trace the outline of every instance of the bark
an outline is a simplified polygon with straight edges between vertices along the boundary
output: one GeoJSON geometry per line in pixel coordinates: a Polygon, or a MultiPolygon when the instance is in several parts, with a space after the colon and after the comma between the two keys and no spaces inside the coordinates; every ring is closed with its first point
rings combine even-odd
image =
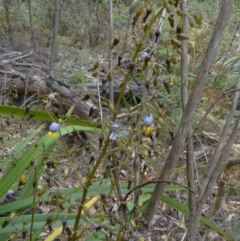
{"type": "Polygon", "coordinates": [[[93,45],[92,34],[92,18],[93,6],[93,2],[91,1],[89,1],[88,6],[88,12],[89,16],[88,17],[88,27],[89,41],[89,45],[91,46],[93,45]]]}
{"type": "MultiPolygon", "coordinates": [[[[66,113],[73,104],[75,105],[74,114],[81,118],[86,120],[90,120],[89,113],[92,106],[96,106],[90,101],[83,101],[82,99],[87,92],[87,90],[81,89],[80,91],[76,91],[65,84],[50,77],[44,77],[37,75],[33,75],[29,76],[26,74],[15,72],[15,78],[8,78],[5,82],[4,78],[0,78],[0,88],[4,88],[5,83],[6,81],[6,88],[13,89],[17,91],[18,97],[15,101],[17,105],[22,105],[26,93],[27,92],[27,98],[25,99],[29,99],[34,95],[35,100],[39,96],[46,96],[51,93],[55,92],[59,93],[59,97],[57,97],[58,102],[52,104],[59,109],[60,113],[66,113]],[[27,91],[26,91],[26,80],[29,78],[28,82],[27,91]]],[[[5,73],[7,76],[9,74],[5,73]]]]}
{"type": "Polygon", "coordinates": [[[35,40],[34,31],[32,17],[31,1],[32,0],[28,0],[28,4],[29,18],[30,25],[31,39],[34,51],[36,51],[36,47],[35,40]]]}
{"type": "Polygon", "coordinates": [[[50,74],[53,69],[53,65],[55,61],[55,57],[57,56],[57,36],[58,32],[59,18],[60,6],[60,2],[59,0],[55,0],[55,7],[54,20],[54,24],[52,36],[52,37],[51,54],[49,66],[49,72],[50,74]]]}
{"type": "MultiPolygon", "coordinates": [[[[186,106],[188,97],[188,40],[183,40],[182,43],[181,63],[181,99],[183,110],[186,106]]],[[[183,32],[187,37],[188,35],[188,26],[187,7],[187,0],[182,0],[181,5],[181,9],[184,13],[185,14],[184,17],[183,32]]]]}
{"type": "MultiPolygon", "coordinates": [[[[230,151],[232,144],[231,144],[234,139],[234,133],[232,133],[232,140],[223,148],[227,134],[229,130],[230,125],[232,122],[233,114],[235,111],[234,103],[232,109],[232,114],[230,113],[227,120],[219,142],[214,153],[209,170],[207,176],[201,186],[200,194],[198,198],[193,198],[193,201],[190,206],[190,211],[188,231],[185,240],[196,240],[197,230],[199,225],[199,221],[201,216],[202,208],[203,205],[206,201],[221,170],[223,164],[230,151]]],[[[228,3],[226,2],[220,12],[213,33],[213,37],[215,35],[221,36],[222,34],[219,30],[223,31],[225,25],[230,15],[233,3],[233,1],[229,1],[228,3]]],[[[235,128],[240,124],[237,121],[235,128]]],[[[235,93],[235,96],[239,94],[235,93]]]]}
{"type": "MultiPolygon", "coordinates": [[[[109,47],[113,42],[113,7],[112,0],[109,0],[109,47]]],[[[109,72],[110,76],[112,76],[113,60],[113,56],[111,47],[110,46],[109,48],[109,72]]],[[[114,101],[113,83],[113,77],[112,79],[109,83],[109,92],[110,94],[109,99],[112,104],[114,101]]]]}
{"type": "Polygon", "coordinates": [[[216,214],[220,207],[224,196],[224,192],[226,180],[226,177],[230,174],[231,170],[231,168],[237,165],[240,165],[240,158],[236,158],[236,159],[229,160],[225,166],[219,181],[218,182],[218,190],[217,195],[216,195],[214,204],[213,204],[211,212],[210,217],[211,218],[216,214]]]}
{"type": "MultiPolygon", "coordinates": [[[[160,180],[168,180],[177,161],[178,161],[183,149],[187,135],[189,132],[189,128],[191,124],[192,117],[195,111],[200,98],[203,87],[206,80],[215,55],[216,55],[220,40],[230,14],[233,3],[233,0],[229,0],[231,1],[226,1],[223,7],[220,12],[212,34],[208,47],[204,56],[196,79],[195,84],[191,93],[185,109],[175,138],[173,142],[171,151],[169,153],[162,171],[159,177],[160,180]]],[[[155,188],[152,196],[145,211],[144,217],[148,224],[150,224],[158,204],[160,198],[163,193],[164,189],[164,184],[157,184],[155,188]]],[[[194,238],[190,240],[195,240],[194,238]]]]}
{"type": "Polygon", "coordinates": [[[7,0],[3,0],[4,9],[5,11],[4,10],[7,26],[7,30],[10,43],[11,42],[13,41],[12,32],[12,26],[11,24],[9,10],[10,4],[7,0]]]}
{"type": "MultiPolygon", "coordinates": [[[[182,43],[181,65],[181,92],[182,108],[184,112],[184,110],[186,106],[188,98],[188,40],[183,40],[182,43]]],[[[191,138],[186,148],[186,165],[187,173],[188,187],[192,189],[193,190],[195,190],[195,178],[194,165],[195,161],[193,144],[193,140],[191,137],[192,129],[192,125],[189,129],[189,132],[187,136],[187,141],[190,137],[191,138]]],[[[180,4],[181,10],[185,13],[184,20],[183,32],[187,37],[189,33],[188,28],[187,6],[187,0],[183,0],[180,4]]],[[[189,192],[189,200],[190,213],[195,213],[196,209],[196,196],[193,192],[189,192]]]]}
{"type": "Polygon", "coordinates": [[[135,11],[141,4],[139,0],[133,0],[130,6],[129,7],[129,17],[127,27],[127,32],[124,38],[124,42],[122,50],[121,55],[125,54],[125,53],[127,49],[127,45],[129,34],[130,29],[131,25],[132,22],[135,14],[135,11]]]}
{"type": "MultiPolygon", "coordinates": [[[[199,220],[201,215],[202,207],[207,200],[212,190],[214,184],[215,184],[222,169],[225,161],[228,157],[230,153],[233,143],[236,141],[240,124],[240,116],[235,124],[234,128],[232,131],[230,136],[227,141],[226,141],[232,122],[237,105],[239,96],[239,92],[235,92],[233,100],[232,105],[219,141],[217,146],[215,149],[214,154],[211,160],[211,163],[208,169],[208,172],[201,186],[200,193],[196,201],[196,208],[195,212],[190,212],[190,220],[188,232],[187,234],[188,240],[195,240],[196,234],[197,229],[199,224],[199,220]]],[[[237,88],[240,88],[240,77],[238,80],[237,88]]]]}

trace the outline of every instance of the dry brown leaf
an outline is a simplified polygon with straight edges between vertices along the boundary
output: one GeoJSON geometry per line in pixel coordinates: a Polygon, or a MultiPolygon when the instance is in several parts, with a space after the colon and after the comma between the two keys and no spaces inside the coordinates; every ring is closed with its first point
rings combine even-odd
{"type": "Polygon", "coordinates": [[[214,140],[218,141],[220,137],[215,133],[208,132],[204,131],[201,132],[207,137],[213,140],[214,140]]]}
{"type": "Polygon", "coordinates": [[[223,94],[224,92],[220,90],[215,88],[216,87],[212,87],[204,89],[202,95],[202,99],[205,105],[208,106],[209,106],[219,99],[221,97],[222,97],[214,106],[215,111],[220,112],[218,113],[223,114],[225,113],[229,110],[230,104],[230,103],[227,96],[223,96],[223,94]]]}
{"type": "Polygon", "coordinates": [[[223,210],[230,212],[237,210],[231,206],[229,204],[228,205],[224,199],[223,199],[221,203],[221,208],[222,206],[223,210]]]}

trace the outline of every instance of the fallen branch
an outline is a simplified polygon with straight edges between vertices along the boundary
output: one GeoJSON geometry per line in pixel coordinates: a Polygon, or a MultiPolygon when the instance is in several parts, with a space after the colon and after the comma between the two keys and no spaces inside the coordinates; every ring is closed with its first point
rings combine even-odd
{"type": "Polygon", "coordinates": [[[193,190],[184,185],[178,183],[173,181],[165,180],[151,180],[134,187],[133,189],[128,192],[124,198],[124,203],[127,200],[128,196],[136,190],[150,184],[163,183],[170,183],[183,187],[189,191],[195,194],[196,195],[198,194],[193,190]]]}
{"type": "Polygon", "coordinates": [[[31,55],[32,55],[33,51],[30,52],[30,53],[23,55],[17,57],[12,59],[4,60],[1,61],[2,64],[6,64],[13,63],[17,60],[25,58],[31,55]]]}

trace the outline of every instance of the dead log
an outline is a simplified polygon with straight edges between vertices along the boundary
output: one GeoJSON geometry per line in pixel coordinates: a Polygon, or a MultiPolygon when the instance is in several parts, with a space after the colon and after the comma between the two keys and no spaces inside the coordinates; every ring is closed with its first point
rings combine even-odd
{"type": "MultiPolygon", "coordinates": [[[[100,81],[99,85],[93,82],[88,84],[83,87],[82,85],[76,89],[60,81],[55,79],[50,76],[30,75],[19,72],[12,69],[9,71],[4,71],[0,69],[0,74],[3,74],[0,80],[0,87],[3,91],[4,88],[12,89],[11,88],[15,90],[18,96],[17,101],[19,106],[23,104],[23,99],[26,99],[34,95],[37,96],[46,96],[52,93],[56,92],[59,94],[57,106],[60,110],[60,113],[66,113],[74,103],[75,107],[73,114],[81,118],[86,120],[90,120],[92,116],[89,116],[90,110],[93,108],[98,109],[99,105],[97,95],[99,94],[104,98],[108,99],[109,94],[108,89],[106,84],[102,84],[102,81],[100,81]],[[87,100],[84,100],[84,96],[88,95],[93,96],[87,100]]],[[[141,93],[141,87],[131,82],[128,87],[136,93],[141,93]]],[[[114,87],[114,95],[116,99],[119,94],[119,84],[115,82],[114,87]]],[[[129,94],[129,88],[125,92],[127,98],[132,98],[129,94]]],[[[105,115],[107,111],[106,108],[103,108],[105,115]]],[[[102,104],[104,105],[104,101],[102,104]]]]}
{"type": "MultiPolygon", "coordinates": [[[[55,106],[59,108],[61,114],[65,113],[70,109],[72,105],[76,105],[73,114],[85,120],[91,120],[92,116],[89,116],[90,111],[94,108],[96,110],[99,106],[99,98],[102,102],[101,105],[104,106],[105,99],[109,99],[109,93],[108,82],[106,79],[106,73],[99,73],[99,76],[86,85],[71,85],[69,80],[67,84],[57,80],[50,76],[46,76],[44,70],[44,64],[34,63],[37,61],[31,61],[34,56],[33,52],[26,54],[15,52],[10,53],[5,53],[0,56],[0,85],[2,96],[2,98],[0,93],[0,103],[4,98],[4,94],[7,89],[12,91],[17,94],[18,98],[15,98],[15,103],[20,106],[25,105],[27,100],[33,96],[36,98],[39,96],[47,96],[51,93],[57,92],[59,95],[57,99],[59,103],[54,103],[55,106]],[[92,96],[87,100],[84,97],[88,95],[92,96]]],[[[142,84],[137,83],[134,79],[128,82],[128,86],[125,92],[125,96],[128,100],[132,98],[132,93],[139,96],[139,100],[141,97],[142,84]]],[[[122,81],[119,77],[118,81],[114,81],[114,94],[116,100],[119,94],[119,86],[122,81]]],[[[103,108],[104,116],[108,113],[106,108],[103,108]]],[[[97,111],[94,111],[95,115],[96,115],[97,111]]]]}
{"type": "MultiPolygon", "coordinates": [[[[96,105],[90,100],[86,101],[82,100],[83,96],[88,92],[85,89],[77,90],[72,89],[67,85],[60,81],[55,80],[51,77],[47,77],[36,75],[30,76],[20,73],[11,71],[10,73],[4,73],[4,75],[12,75],[11,79],[5,76],[0,79],[0,87],[3,93],[4,88],[16,90],[18,98],[16,99],[20,102],[17,104],[22,105],[23,97],[27,98],[34,95],[39,96],[49,95],[51,93],[57,92],[59,95],[57,104],[60,110],[60,113],[66,113],[71,107],[74,103],[75,107],[73,114],[85,120],[89,120],[89,114],[90,108],[96,105]]],[[[2,72],[0,69],[0,73],[2,72]]]]}

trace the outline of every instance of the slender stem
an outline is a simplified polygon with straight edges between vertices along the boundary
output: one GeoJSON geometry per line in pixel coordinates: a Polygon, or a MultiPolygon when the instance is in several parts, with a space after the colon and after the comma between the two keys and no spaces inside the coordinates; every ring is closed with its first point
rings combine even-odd
{"type": "Polygon", "coordinates": [[[132,193],[136,190],[150,184],[161,183],[171,183],[177,185],[178,185],[185,188],[196,195],[197,193],[193,190],[186,186],[173,181],[165,180],[150,180],[135,187],[127,193],[124,199],[124,201],[126,201],[131,193],[132,193]]]}
{"type": "Polygon", "coordinates": [[[197,125],[194,129],[190,136],[188,138],[185,144],[182,149],[182,151],[185,149],[189,142],[191,140],[198,129],[203,123],[208,115],[217,103],[223,98],[227,95],[235,92],[240,91],[240,89],[236,88],[237,89],[233,89],[223,93],[219,98],[210,105],[206,111],[206,112],[197,125]]]}
{"type": "MultiPolygon", "coordinates": [[[[112,78],[113,57],[111,44],[113,43],[113,11],[112,0],[110,0],[108,1],[109,5],[109,47],[109,74],[112,78]]],[[[123,197],[122,196],[121,185],[119,176],[119,169],[118,162],[114,157],[113,159],[113,166],[114,164],[113,174],[115,181],[117,193],[117,197],[120,202],[122,202],[123,197]]],[[[109,99],[111,103],[114,103],[114,99],[113,82],[113,78],[110,82],[109,80],[109,99]]],[[[111,147],[114,148],[114,144],[113,142],[111,147]]]]}
{"type": "Polygon", "coordinates": [[[55,62],[55,57],[57,54],[57,36],[58,32],[59,18],[60,6],[60,2],[59,0],[55,0],[55,6],[54,21],[54,25],[52,38],[51,53],[49,67],[49,73],[53,70],[54,60],[55,62]]]}
{"type": "Polygon", "coordinates": [[[96,162],[95,166],[94,166],[84,187],[83,193],[81,201],[75,221],[74,227],[74,231],[73,236],[71,240],[71,241],[75,241],[77,238],[77,232],[81,216],[83,209],[83,207],[87,197],[88,189],[91,184],[98,167],[99,167],[100,164],[107,151],[107,149],[109,145],[110,141],[108,137],[107,139],[104,146],[102,151],[96,162]]]}
{"type": "MultiPolygon", "coordinates": [[[[120,104],[122,100],[123,94],[124,96],[124,91],[130,78],[131,70],[129,70],[126,75],[124,82],[123,80],[121,91],[120,91],[118,99],[115,106],[115,112],[113,115],[112,121],[115,121],[117,116],[118,111],[119,113],[120,104]]],[[[164,7],[161,7],[158,11],[156,15],[153,16],[148,25],[148,26],[141,39],[140,42],[141,43],[145,41],[144,40],[148,35],[149,31],[156,20],[161,14],[164,9],[164,7]]],[[[137,45],[139,46],[136,46],[136,49],[133,55],[132,60],[134,62],[137,57],[137,56],[140,51],[141,44],[137,45]]]]}
{"type": "MultiPolygon", "coordinates": [[[[202,62],[193,87],[190,95],[185,109],[182,116],[181,121],[177,130],[174,141],[173,141],[171,150],[167,156],[161,173],[158,178],[162,180],[168,179],[181,155],[183,147],[185,143],[186,138],[189,132],[189,126],[192,120],[193,115],[195,112],[200,99],[203,87],[207,79],[210,68],[213,62],[215,56],[217,52],[223,31],[224,30],[232,8],[233,0],[228,0],[230,1],[225,1],[225,4],[221,10],[212,33],[212,35],[209,41],[208,47],[202,59],[202,62]]],[[[164,185],[160,183],[156,185],[154,191],[143,215],[149,225],[154,215],[160,198],[164,191],[164,185]]]]}
{"type": "Polygon", "coordinates": [[[32,241],[32,237],[33,227],[34,222],[35,206],[36,195],[37,189],[37,180],[36,167],[34,167],[34,180],[35,184],[34,182],[35,187],[34,185],[33,196],[33,203],[31,216],[31,220],[30,235],[30,241],[32,241]]]}
{"type": "MultiPolygon", "coordinates": [[[[106,153],[110,142],[109,138],[110,132],[104,144],[102,151],[97,160],[95,166],[94,166],[84,187],[82,198],[80,204],[76,218],[73,230],[73,235],[71,239],[71,241],[75,241],[77,238],[77,232],[81,216],[83,209],[83,207],[87,197],[88,189],[92,182],[95,173],[106,153]]],[[[119,94],[115,107],[115,112],[112,117],[112,121],[115,121],[120,108],[121,101],[128,82],[130,78],[130,76],[131,70],[129,69],[122,84],[122,87],[119,94]]],[[[155,16],[153,16],[146,31],[144,33],[142,37],[141,42],[145,41],[144,40],[148,35],[148,33],[151,27],[157,18],[162,12],[164,8],[165,7],[161,7],[155,16]]],[[[141,45],[138,45],[133,56],[132,60],[133,62],[136,58],[140,50],[141,45]]]]}
{"type": "Polygon", "coordinates": [[[223,175],[222,174],[218,185],[218,190],[216,196],[215,201],[212,208],[210,215],[211,218],[215,215],[219,208],[221,204],[223,195],[224,195],[225,179],[225,177],[227,177],[229,172],[232,167],[240,164],[240,158],[235,158],[237,159],[229,160],[228,162],[224,168],[223,175]]]}
{"type": "MultiPolygon", "coordinates": [[[[110,47],[113,41],[113,9],[112,0],[110,0],[108,1],[109,5],[109,45],[110,47]]],[[[109,80],[109,98],[111,103],[114,103],[114,99],[113,84],[113,78],[110,82],[109,80]]],[[[113,60],[112,49],[113,48],[109,47],[109,73],[112,78],[112,72],[113,60]]]]}
{"type": "Polygon", "coordinates": [[[35,39],[33,26],[32,15],[31,6],[31,2],[32,1],[28,0],[28,4],[29,16],[30,28],[31,34],[31,38],[33,46],[34,51],[36,51],[36,48],[35,39]]]}

